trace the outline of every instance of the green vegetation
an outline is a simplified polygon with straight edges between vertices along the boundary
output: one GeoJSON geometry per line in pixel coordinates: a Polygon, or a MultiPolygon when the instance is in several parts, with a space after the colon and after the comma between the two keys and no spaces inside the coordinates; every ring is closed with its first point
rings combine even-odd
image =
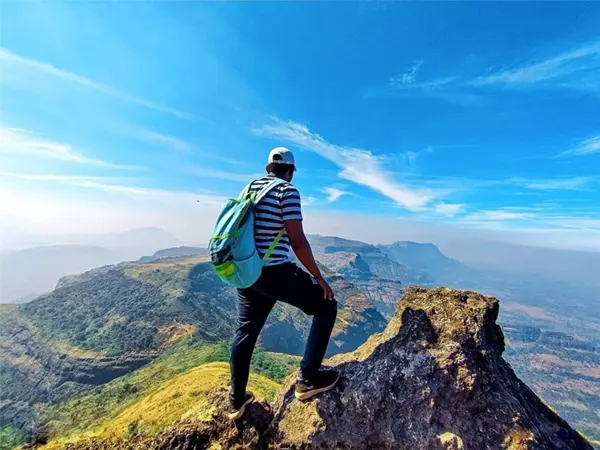
{"type": "MultiPolygon", "coordinates": [[[[130,405],[119,413],[93,424],[90,428],[62,437],[55,436],[42,448],[46,450],[62,449],[66,442],[82,442],[92,437],[107,440],[137,436],[152,436],[174,422],[181,419],[190,419],[196,421],[207,421],[217,409],[211,399],[226,388],[229,378],[229,369],[228,364],[222,362],[204,364],[175,377],[130,405]]],[[[260,375],[251,374],[248,386],[259,401],[271,401],[276,391],[280,388],[279,384],[260,375]]]]}
{"type": "MultiPolygon", "coordinates": [[[[148,365],[136,371],[112,381],[88,393],[71,399],[59,405],[46,408],[43,413],[43,421],[48,424],[48,431],[52,437],[68,437],[99,428],[109,421],[114,420],[127,409],[133,406],[143,398],[161,389],[164,384],[193,369],[207,363],[229,361],[229,344],[224,342],[220,343],[212,343],[202,342],[195,339],[188,339],[174,345],[160,357],[148,365]]],[[[254,356],[252,367],[253,371],[276,381],[280,382],[297,367],[299,358],[287,355],[273,354],[257,349],[254,356]]]]}
{"type": "Polygon", "coordinates": [[[21,445],[25,443],[26,435],[19,430],[10,425],[0,428],[0,450],[9,450],[13,448],[21,445]]]}
{"type": "MultiPolygon", "coordinates": [[[[120,411],[159,385],[192,368],[210,361],[227,361],[229,353],[228,346],[220,343],[231,338],[237,325],[235,290],[221,282],[204,256],[164,259],[151,263],[130,263],[95,269],[84,274],[62,279],[55,290],[27,304],[3,308],[0,315],[0,375],[3,386],[8,386],[1,397],[0,424],[24,424],[28,434],[36,432],[41,424],[49,422],[49,429],[64,434],[71,427],[85,427],[120,411]],[[147,366],[145,371],[132,372],[161,356],[160,360],[147,366]]],[[[344,319],[338,322],[330,354],[353,349],[366,340],[368,334],[382,329],[385,323],[377,311],[367,306],[345,305],[347,299],[354,298],[358,289],[351,283],[339,277],[331,281],[344,319]]],[[[264,350],[290,354],[302,354],[311,319],[289,305],[277,305],[262,334],[259,344],[264,350]]],[[[297,366],[297,358],[270,354],[257,349],[252,370],[275,380],[280,380],[297,366]]]]}

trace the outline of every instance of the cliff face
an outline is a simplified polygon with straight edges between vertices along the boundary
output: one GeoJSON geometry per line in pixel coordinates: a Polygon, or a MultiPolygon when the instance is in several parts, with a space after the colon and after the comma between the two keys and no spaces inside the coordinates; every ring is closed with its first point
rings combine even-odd
{"type": "Polygon", "coordinates": [[[407,290],[387,328],[374,336],[354,352],[335,356],[327,362],[341,372],[342,380],[337,388],[303,404],[293,398],[293,380],[282,390],[271,405],[259,401],[250,406],[243,420],[234,426],[223,418],[222,411],[226,404],[226,388],[215,389],[208,400],[213,406],[203,421],[184,420],[153,437],[134,437],[128,441],[112,442],[91,441],[67,447],[71,449],[146,448],[163,450],[257,448],[292,449],[470,449],[474,450],[493,449],[592,449],[590,444],[549,408],[519,379],[502,357],[504,342],[502,331],[496,323],[499,305],[496,299],[475,293],[444,288],[428,289],[411,287],[407,290]]]}
{"type": "Polygon", "coordinates": [[[293,400],[293,390],[291,385],[277,403],[275,416],[271,430],[274,440],[299,448],[390,448],[539,449],[591,449],[590,445],[563,420],[550,410],[514,373],[501,356],[505,347],[502,332],[496,321],[499,307],[497,300],[474,293],[441,288],[431,289],[409,288],[389,325],[383,333],[375,336],[353,353],[338,356],[329,361],[342,372],[343,382],[338,390],[310,403],[301,403],[293,400]],[[297,427],[297,423],[311,424],[306,428],[297,427]]]}

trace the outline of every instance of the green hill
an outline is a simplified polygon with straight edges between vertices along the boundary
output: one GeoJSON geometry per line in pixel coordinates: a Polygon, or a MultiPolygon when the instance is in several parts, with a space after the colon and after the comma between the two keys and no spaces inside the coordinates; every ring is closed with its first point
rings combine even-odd
{"type": "MultiPolygon", "coordinates": [[[[150,364],[136,371],[114,380],[87,393],[69,399],[56,405],[47,407],[43,410],[41,420],[45,425],[45,435],[49,441],[63,441],[78,436],[99,433],[108,434],[113,433],[120,434],[129,427],[129,423],[136,422],[136,431],[156,431],[156,427],[169,423],[192,407],[198,407],[200,394],[194,393],[200,388],[216,382],[224,386],[228,380],[224,379],[219,369],[218,379],[211,380],[213,375],[197,370],[206,364],[227,361],[229,357],[229,345],[225,343],[207,343],[191,338],[177,343],[150,364]],[[176,400],[181,395],[174,395],[170,405],[171,415],[162,414],[159,421],[152,419],[152,426],[146,424],[148,414],[156,414],[148,405],[156,406],[154,398],[166,385],[175,393],[177,387],[190,392],[184,399],[176,400]],[[141,421],[137,418],[126,421],[136,414],[140,415],[139,407],[142,403],[145,412],[141,421]]],[[[299,358],[294,356],[270,353],[258,349],[253,356],[252,371],[272,381],[263,383],[262,392],[266,399],[271,399],[276,385],[297,368],[299,358]]],[[[164,403],[169,399],[168,395],[160,394],[164,403]]]]}
{"type": "MultiPolygon", "coordinates": [[[[56,405],[111,381],[148,364],[180,341],[190,339],[206,343],[218,343],[231,340],[236,324],[236,292],[220,281],[205,256],[182,257],[171,258],[149,263],[128,263],[96,269],[79,276],[71,276],[60,280],[55,290],[27,304],[4,306],[0,315],[0,379],[4,388],[0,394],[0,421],[14,427],[28,435],[35,434],[43,420],[39,412],[49,405],[56,405]]],[[[340,304],[339,314],[329,354],[356,349],[372,333],[382,330],[386,322],[361,291],[341,276],[331,273],[329,277],[340,304]]],[[[273,312],[261,337],[261,345],[266,351],[302,354],[310,320],[289,305],[278,305],[273,312]]]]}

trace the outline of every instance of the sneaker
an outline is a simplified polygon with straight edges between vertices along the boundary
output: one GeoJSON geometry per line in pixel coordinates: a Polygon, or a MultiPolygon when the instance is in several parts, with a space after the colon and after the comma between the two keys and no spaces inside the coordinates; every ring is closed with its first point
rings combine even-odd
{"type": "Polygon", "coordinates": [[[238,407],[231,402],[227,412],[227,417],[231,420],[237,420],[241,418],[244,414],[246,406],[254,401],[254,395],[250,392],[246,392],[244,399],[244,401],[242,405],[238,407]]]}
{"type": "Polygon", "coordinates": [[[326,392],[334,388],[339,379],[339,375],[337,371],[331,370],[320,370],[312,380],[298,380],[295,387],[295,397],[299,400],[303,401],[311,398],[320,393],[326,392]]]}

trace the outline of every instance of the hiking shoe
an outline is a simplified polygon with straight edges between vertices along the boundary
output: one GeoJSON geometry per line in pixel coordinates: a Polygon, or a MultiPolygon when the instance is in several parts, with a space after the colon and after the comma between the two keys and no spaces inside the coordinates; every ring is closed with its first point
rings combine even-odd
{"type": "Polygon", "coordinates": [[[241,418],[244,414],[247,405],[254,401],[254,395],[250,392],[246,392],[243,403],[240,407],[231,403],[227,411],[227,417],[231,420],[237,420],[241,418]]]}
{"type": "Polygon", "coordinates": [[[339,379],[339,375],[337,371],[333,370],[321,370],[310,380],[298,380],[295,387],[295,396],[297,399],[302,401],[307,400],[320,393],[326,392],[334,388],[339,379]]]}

